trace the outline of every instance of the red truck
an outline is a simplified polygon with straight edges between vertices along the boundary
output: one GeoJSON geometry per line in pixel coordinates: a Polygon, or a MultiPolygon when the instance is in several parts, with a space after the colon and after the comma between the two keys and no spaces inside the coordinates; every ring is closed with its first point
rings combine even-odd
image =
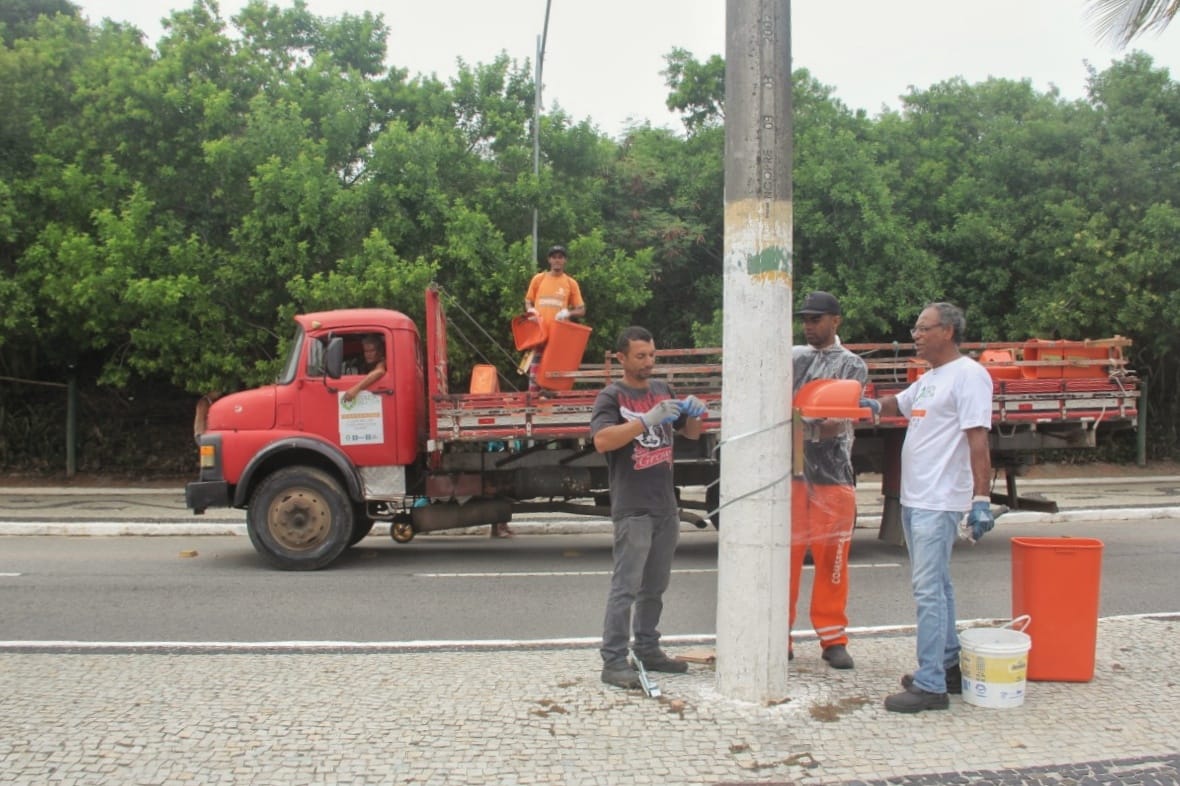
{"type": "MultiPolygon", "coordinates": [[[[601,362],[549,373],[545,392],[452,393],[448,388],[447,323],[438,288],[427,289],[425,343],[413,321],[400,312],[381,309],[350,309],[300,315],[290,351],[276,384],[227,395],[212,403],[198,434],[199,479],[186,486],[186,504],[196,513],[225,506],[246,509],[248,533],[256,550],[278,569],[315,570],[326,566],[369,533],[376,521],[388,522],[393,539],[404,543],[420,533],[509,521],[515,512],[559,512],[608,516],[607,466],[588,438],[590,414],[598,389],[622,373],[609,354],[601,362]],[[342,394],[363,376],[347,359],[359,354],[362,337],[381,336],[387,369],[383,377],[349,403],[342,394]]],[[[1015,478],[1030,454],[1047,447],[1094,447],[1096,429],[1134,427],[1138,388],[1122,359],[1123,338],[1098,342],[1061,342],[973,345],[996,379],[993,460],[1008,473],[1008,492],[995,500],[1016,506],[1015,478]]],[[[658,371],[680,395],[696,394],[708,407],[701,439],[677,441],[674,457],[676,486],[705,488],[701,499],[682,499],[682,518],[702,527],[719,521],[721,370],[719,349],[661,350],[658,371]]],[[[859,469],[881,470],[886,501],[882,535],[896,516],[896,481],[904,419],[858,423],[855,459],[859,469]]],[[[870,367],[870,396],[901,388],[922,371],[908,344],[847,345],[865,357],[870,367]]]]}

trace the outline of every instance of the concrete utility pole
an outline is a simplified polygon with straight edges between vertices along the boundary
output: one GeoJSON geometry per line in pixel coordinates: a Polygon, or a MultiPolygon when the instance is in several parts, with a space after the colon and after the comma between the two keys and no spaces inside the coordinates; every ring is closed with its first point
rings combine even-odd
{"type": "MultiPolygon", "coordinates": [[[[535,70],[535,92],[533,112],[533,161],[534,181],[539,184],[540,140],[539,136],[540,128],[540,111],[542,103],[543,65],[551,5],[551,0],[547,0],[542,35],[537,37],[535,70]]],[[[532,250],[534,263],[539,263],[538,237],[539,233],[539,215],[538,208],[534,206],[532,217],[532,250]]]]}
{"type": "Polygon", "coordinates": [[[789,0],[726,0],[725,165],[723,423],[717,629],[717,688],[726,697],[766,704],[786,697],[788,653],[788,610],[790,526],[790,421],[792,378],[792,122],[789,0]]]}

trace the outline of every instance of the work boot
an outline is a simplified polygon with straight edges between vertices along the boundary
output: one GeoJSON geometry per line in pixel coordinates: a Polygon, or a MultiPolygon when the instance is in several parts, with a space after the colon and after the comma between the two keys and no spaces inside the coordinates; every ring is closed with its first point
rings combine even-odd
{"type": "Polygon", "coordinates": [[[905,691],[888,696],[884,701],[884,706],[887,711],[903,713],[916,713],[926,710],[945,710],[949,708],[949,701],[947,693],[933,693],[925,691],[912,683],[905,691]]]}
{"type": "Polygon", "coordinates": [[[624,661],[619,661],[604,665],[601,674],[602,682],[613,686],[628,689],[639,689],[641,685],[638,673],[631,665],[624,661]]]}
{"type": "Polygon", "coordinates": [[[687,662],[672,658],[662,651],[658,650],[653,653],[643,654],[639,656],[644,667],[647,671],[651,671],[667,673],[684,673],[688,670],[688,666],[687,662]]]}
{"type": "Polygon", "coordinates": [[[491,525],[490,538],[511,538],[515,536],[515,532],[511,530],[506,522],[494,523],[491,525]]]}
{"type": "Polygon", "coordinates": [[[837,644],[824,649],[822,653],[822,658],[834,669],[846,670],[854,668],[854,662],[852,657],[847,651],[846,646],[837,644]]]}
{"type": "MultiPolygon", "coordinates": [[[[961,694],[962,690],[962,679],[961,666],[957,663],[946,668],[945,674],[947,694],[961,694]]],[[[909,689],[913,682],[913,674],[904,674],[901,679],[901,684],[903,688],[909,689]]]]}

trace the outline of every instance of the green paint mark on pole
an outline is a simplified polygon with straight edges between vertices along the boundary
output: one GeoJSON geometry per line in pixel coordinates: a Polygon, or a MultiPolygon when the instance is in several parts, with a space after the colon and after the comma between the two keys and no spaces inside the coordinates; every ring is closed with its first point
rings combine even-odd
{"type": "Polygon", "coordinates": [[[747,274],[756,276],[771,273],[784,273],[789,274],[791,270],[791,251],[780,247],[773,247],[761,251],[750,256],[747,263],[747,274]]]}

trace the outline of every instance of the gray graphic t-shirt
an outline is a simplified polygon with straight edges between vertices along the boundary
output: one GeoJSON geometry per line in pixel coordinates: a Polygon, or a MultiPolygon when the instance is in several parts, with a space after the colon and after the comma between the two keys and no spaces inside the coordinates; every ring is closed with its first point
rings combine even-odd
{"type": "MultiPolygon", "coordinates": [[[[674,429],[682,426],[687,418],[682,414],[675,423],[663,424],[646,430],[624,447],[606,453],[611,494],[611,517],[616,519],[641,513],[666,514],[674,512],[677,508],[673,485],[673,447],[674,429]]],[[[601,429],[636,419],[660,401],[674,397],[669,386],[661,380],[651,380],[647,390],[631,388],[615,381],[599,392],[594,405],[590,428],[592,437],[601,429]]]]}

